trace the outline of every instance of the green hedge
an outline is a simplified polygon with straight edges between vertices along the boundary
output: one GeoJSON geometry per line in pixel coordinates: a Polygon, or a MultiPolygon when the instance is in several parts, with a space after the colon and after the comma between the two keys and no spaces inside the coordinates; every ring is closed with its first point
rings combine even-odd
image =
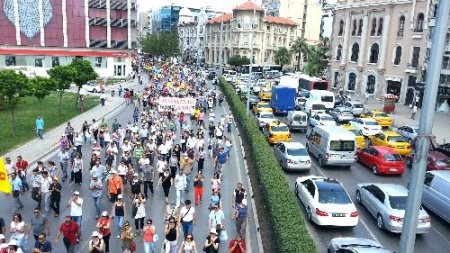
{"type": "Polygon", "coordinates": [[[295,196],[275,158],[272,150],[263,134],[261,133],[252,117],[246,115],[246,105],[244,105],[232,87],[222,77],[219,84],[226,97],[234,116],[235,120],[240,127],[243,137],[250,148],[251,156],[262,193],[262,197],[267,209],[271,226],[275,236],[274,241],[279,252],[303,252],[307,253],[316,252],[315,244],[310,236],[306,226],[305,221],[295,196]]]}

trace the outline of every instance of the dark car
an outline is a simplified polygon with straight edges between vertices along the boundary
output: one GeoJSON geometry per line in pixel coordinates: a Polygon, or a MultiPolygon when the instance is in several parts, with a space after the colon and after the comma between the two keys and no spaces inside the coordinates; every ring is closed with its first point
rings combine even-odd
{"type": "Polygon", "coordinates": [[[433,147],[433,150],[438,151],[450,157],[450,143],[447,143],[433,147]]]}
{"type": "MultiPolygon", "coordinates": [[[[428,171],[433,170],[450,170],[450,157],[441,152],[435,150],[429,152],[427,162],[427,166],[426,170],[428,171]]],[[[406,164],[408,167],[412,167],[413,162],[414,158],[414,155],[412,155],[406,158],[406,164]]]]}
{"type": "Polygon", "coordinates": [[[207,76],[208,81],[209,80],[214,80],[212,79],[216,78],[217,75],[216,72],[212,71],[213,72],[209,72],[207,76]]]}
{"type": "Polygon", "coordinates": [[[342,106],[343,102],[344,102],[341,96],[337,94],[336,96],[335,94],[335,106],[342,106]]]}
{"type": "MultiPolygon", "coordinates": [[[[255,105],[260,102],[260,100],[258,96],[252,94],[250,95],[249,104],[249,109],[252,109],[254,105],[255,105]]],[[[246,94],[242,94],[240,97],[241,101],[243,101],[243,103],[246,103],[247,102],[247,98],[246,94]]]]}

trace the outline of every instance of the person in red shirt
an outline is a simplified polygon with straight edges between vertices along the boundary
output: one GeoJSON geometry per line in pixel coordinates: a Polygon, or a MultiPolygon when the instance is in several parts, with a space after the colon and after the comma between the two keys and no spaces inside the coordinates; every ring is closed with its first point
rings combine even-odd
{"type": "Polygon", "coordinates": [[[246,244],[241,235],[238,234],[235,238],[236,239],[231,240],[228,247],[230,253],[245,253],[246,251],[246,244]]]}
{"type": "Polygon", "coordinates": [[[111,220],[109,216],[107,211],[103,211],[102,214],[102,216],[98,219],[96,227],[98,228],[100,235],[102,235],[102,238],[105,244],[105,253],[109,253],[110,251],[109,244],[110,246],[109,241],[111,234],[110,226],[111,224],[111,220]]]}
{"type": "Polygon", "coordinates": [[[22,182],[24,189],[28,191],[29,190],[29,186],[26,180],[26,174],[28,167],[28,162],[21,157],[23,156],[18,156],[17,159],[16,164],[17,172],[19,176],[19,177],[22,181],[22,182]]]}
{"type": "Polygon", "coordinates": [[[55,245],[58,241],[62,234],[63,236],[63,242],[66,248],[67,252],[68,253],[74,253],[75,251],[75,246],[77,243],[77,239],[80,233],[79,227],[77,223],[72,220],[71,216],[67,215],[65,218],[65,222],[61,224],[59,231],[59,233],[56,238],[55,241],[55,245]]]}

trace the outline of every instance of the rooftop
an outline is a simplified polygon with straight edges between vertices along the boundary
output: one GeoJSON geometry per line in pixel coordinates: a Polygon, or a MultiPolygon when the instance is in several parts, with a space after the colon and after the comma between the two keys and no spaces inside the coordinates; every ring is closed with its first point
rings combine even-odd
{"type": "Polygon", "coordinates": [[[233,8],[233,10],[239,10],[254,11],[252,10],[260,11],[264,11],[264,9],[260,6],[253,2],[249,0],[244,3],[233,8]]]}
{"type": "Polygon", "coordinates": [[[208,21],[209,24],[221,23],[223,20],[223,22],[227,22],[231,20],[233,16],[232,13],[228,13],[215,17],[208,21]]]}
{"type": "Polygon", "coordinates": [[[296,26],[297,24],[296,22],[288,18],[280,17],[270,16],[266,16],[266,22],[271,23],[279,24],[284,25],[289,25],[296,26]]]}

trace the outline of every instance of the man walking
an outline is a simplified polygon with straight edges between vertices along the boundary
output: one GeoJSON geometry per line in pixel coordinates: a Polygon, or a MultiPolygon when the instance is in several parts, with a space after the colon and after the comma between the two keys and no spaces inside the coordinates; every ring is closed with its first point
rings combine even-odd
{"type": "Polygon", "coordinates": [[[74,133],[74,128],[72,127],[70,122],[67,122],[66,128],[65,129],[65,133],[71,147],[72,146],[74,145],[74,139],[73,141],[74,133]]]}
{"type": "Polygon", "coordinates": [[[241,203],[238,205],[236,207],[233,217],[235,219],[236,225],[236,229],[237,233],[241,235],[244,239],[245,237],[245,230],[247,222],[247,216],[248,212],[247,201],[246,199],[243,199],[241,203]]]}
{"type": "Polygon", "coordinates": [[[98,219],[100,215],[100,203],[102,194],[103,184],[101,180],[96,176],[94,175],[91,180],[90,184],[90,188],[92,196],[94,201],[94,205],[96,210],[96,219],[98,219]]]}
{"type": "Polygon", "coordinates": [[[196,221],[196,216],[195,209],[192,205],[191,201],[186,199],[185,203],[185,207],[184,205],[180,210],[180,212],[178,218],[178,224],[181,224],[184,235],[185,236],[193,233],[193,226],[195,225],[196,221]]]}
{"type": "Polygon", "coordinates": [[[144,187],[144,194],[147,199],[148,197],[148,188],[153,196],[154,191],[153,186],[153,182],[155,171],[154,167],[149,164],[145,164],[142,171],[144,187]]]}
{"type": "Polygon", "coordinates": [[[50,227],[49,222],[46,216],[42,215],[40,210],[36,208],[34,210],[34,215],[32,216],[30,224],[31,224],[31,228],[28,230],[28,234],[31,230],[33,233],[33,235],[36,242],[38,241],[38,237],[42,234],[46,235],[50,235],[50,227]]]}
{"type": "Polygon", "coordinates": [[[39,114],[36,120],[36,131],[37,137],[41,139],[41,140],[43,139],[44,127],[44,121],[43,119],[39,114]]]}
{"type": "Polygon", "coordinates": [[[62,185],[58,182],[58,178],[56,175],[54,178],[53,176],[53,181],[49,188],[50,190],[50,207],[53,209],[54,213],[54,217],[58,217],[60,212],[60,205],[61,195],[62,185]]]}
{"type": "Polygon", "coordinates": [[[73,195],[74,196],[70,198],[68,203],[67,206],[70,207],[70,212],[71,220],[72,220],[77,223],[79,228],[81,229],[82,219],[82,210],[83,200],[80,196],[79,198],[80,193],[77,191],[75,191],[73,195]]]}
{"type": "Polygon", "coordinates": [[[50,177],[49,176],[47,171],[43,171],[41,174],[41,185],[40,190],[41,198],[41,204],[43,200],[45,215],[49,215],[48,214],[50,210],[50,197],[51,193],[50,190],[50,186],[53,182],[52,178],[50,177]]]}
{"type": "Polygon", "coordinates": [[[184,196],[183,195],[186,188],[187,183],[186,179],[186,175],[184,174],[182,170],[180,170],[178,174],[175,177],[175,181],[176,199],[176,207],[178,208],[184,200],[184,196]]]}
{"type": "Polygon", "coordinates": [[[31,180],[32,184],[32,187],[31,198],[38,203],[36,208],[40,209],[41,207],[41,200],[42,202],[41,193],[41,184],[42,178],[40,174],[39,175],[38,170],[36,167],[32,172],[31,180]]]}
{"type": "Polygon", "coordinates": [[[63,238],[63,242],[65,246],[67,253],[74,253],[75,251],[75,246],[77,243],[78,237],[80,233],[80,229],[77,223],[72,220],[71,216],[67,215],[65,218],[65,222],[62,223],[59,230],[59,233],[55,240],[55,244],[56,244],[61,236],[62,234],[63,238]]]}
{"type": "Polygon", "coordinates": [[[242,200],[246,198],[247,194],[246,190],[243,187],[242,183],[239,182],[237,185],[237,188],[234,190],[232,198],[232,208],[234,208],[242,202],[242,200]]]}
{"type": "Polygon", "coordinates": [[[22,184],[22,180],[19,179],[21,178],[18,178],[16,173],[15,172],[11,174],[11,179],[12,191],[12,195],[14,199],[15,203],[15,206],[12,212],[12,213],[16,213],[16,211],[21,209],[23,208],[23,204],[20,199],[20,195],[23,193],[22,184]]]}
{"type": "Polygon", "coordinates": [[[24,190],[28,191],[29,189],[28,183],[27,183],[26,179],[26,175],[29,163],[21,157],[23,156],[18,155],[17,160],[15,165],[19,177],[22,181],[23,187],[24,185],[24,190]]]}
{"type": "Polygon", "coordinates": [[[61,149],[57,156],[61,169],[63,174],[62,181],[65,182],[65,179],[66,181],[68,175],[67,172],[70,157],[69,155],[66,151],[65,149],[61,149]]]}

